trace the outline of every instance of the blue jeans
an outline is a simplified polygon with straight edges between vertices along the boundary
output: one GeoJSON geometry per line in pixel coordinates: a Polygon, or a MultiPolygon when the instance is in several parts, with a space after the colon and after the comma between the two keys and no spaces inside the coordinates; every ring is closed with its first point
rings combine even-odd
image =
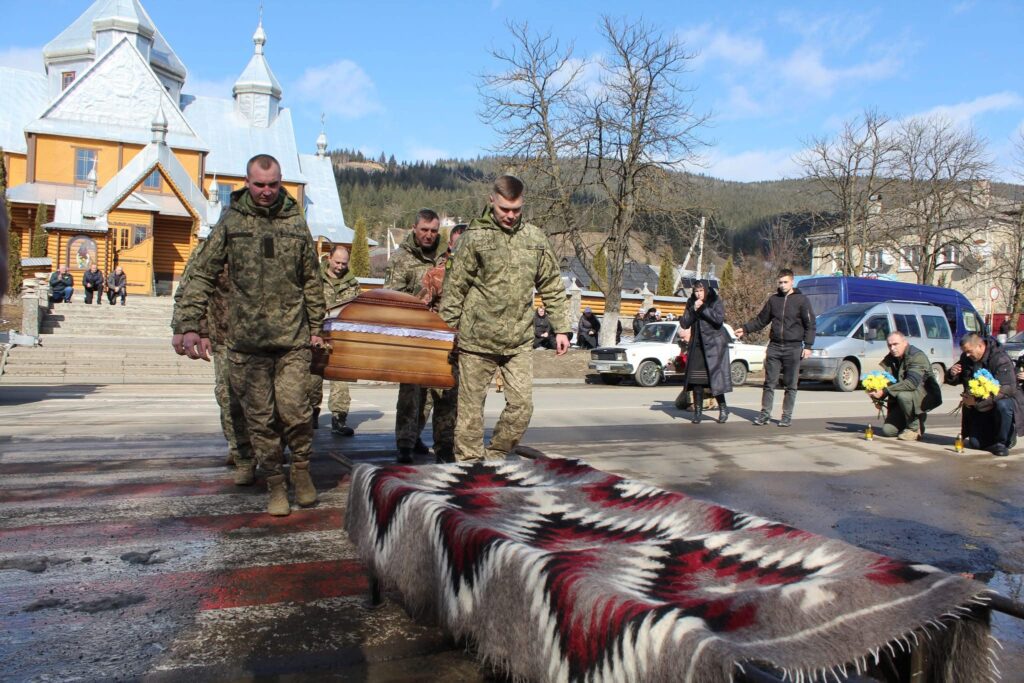
{"type": "Polygon", "coordinates": [[[65,303],[71,302],[74,289],[75,288],[67,287],[61,292],[54,292],[50,298],[51,303],[61,301],[65,303]]]}

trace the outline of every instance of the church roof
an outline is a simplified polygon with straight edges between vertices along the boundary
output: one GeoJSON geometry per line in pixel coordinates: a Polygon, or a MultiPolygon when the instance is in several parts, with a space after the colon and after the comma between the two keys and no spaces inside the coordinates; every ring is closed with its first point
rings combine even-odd
{"type": "Polygon", "coordinates": [[[184,80],[187,73],[186,68],[160,33],[144,8],[138,0],[97,0],[68,27],[43,48],[44,57],[51,58],[68,55],[89,54],[95,55],[96,49],[94,35],[95,29],[110,28],[118,28],[151,38],[153,42],[152,61],[157,65],[177,74],[184,80]]]}
{"type": "Polygon", "coordinates": [[[233,100],[207,97],[196,97],[184,95],[182,112],[203,140],[211,141],[212,148],[206,160],[206,173],[235,177],[244,176],[246,163],[253,156],[260,153],[270,154],[279,160],[282,168],[282,176],[285,181],[304,183],[306,178],[300,167],[290,109],[283,108],[267,128],[252,126],[244,116],[236,111],[233,100]]]}
{"type": "Polygon", "coordinates": [[[303,172],[307,179],[307,184],[304,191],[306,220],[313,237],[322,236],[334,243],[352,243],[354,232],[346,226],[332,164],[330,158],[304,154],[299,156],[303,172]]]}
{"type": "Polygon", "coordinates": [[[123,39],[101,56],[50,104],[38,119],[24,128],[29,132],[76,136],[145,144],[150,140],[152,113],[162,107],[168,118],[168,143],[176,148],[207,150],[206,144],[200,139],[138,50],[127,38],[123,39]]]}
{"type": "Polygon", "coordinates": [[[4,67],[0,67],[0,95],[3,99],[2,114],[0,118],[0,145],[6,152],[27,153],[25,127],[41,113],[47,102],[47,80],[45,74],[4,67]]]}
{"type": "Polygon", "coordinates": [[[253,37],[254,46],[254,53],[243,72],[236,81],[233,88],[235,94],[247,92],[256,92],[264,94],[269,94],[277,98],[281,98],[283,92],[280,83],[274,75],[264,55],[264,46],[266,42],[266,34],[260,22],[253,37]]]}

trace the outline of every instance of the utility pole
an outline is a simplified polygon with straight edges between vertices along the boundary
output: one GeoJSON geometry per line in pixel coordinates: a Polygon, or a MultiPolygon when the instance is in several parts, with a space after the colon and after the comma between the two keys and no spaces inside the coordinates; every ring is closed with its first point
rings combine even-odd
{"type": "Polygon", "coordinates": [[[702,276],[703,255],[704,247],[705,223],[706,219],[702,215],[698,230],[698,237],[697,241],[698,245],[698,249],[696,271],[696,275],[699,280],[702,276]]]}

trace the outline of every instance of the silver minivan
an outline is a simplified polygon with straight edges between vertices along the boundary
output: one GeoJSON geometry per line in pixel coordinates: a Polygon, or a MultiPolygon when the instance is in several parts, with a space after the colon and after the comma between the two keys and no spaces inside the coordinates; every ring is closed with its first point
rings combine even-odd
{"type": "Polygon", "coordinates": [[[832,381],[837,389],[848,392],[857,388],[862,374],[879,369],[879,363],[888,353],[886,338],[891,332],[898,331],[904,334],[911,345],[921,350],[928,356],[937,380],[941,384],[946,369],[955,363],[959,355],[953,344],[953,337],[942,309],[932,305],[913,302],[890,301],[881,303],[850,303],[832,309],[816,317],[816,338],[809,358],[802,361],[800,368],[800,380],[832,381]]]}

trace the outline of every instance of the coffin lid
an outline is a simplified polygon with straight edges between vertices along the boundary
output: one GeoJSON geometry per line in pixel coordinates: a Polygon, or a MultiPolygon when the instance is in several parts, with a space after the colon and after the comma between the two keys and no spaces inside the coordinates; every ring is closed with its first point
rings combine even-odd
{"type": "Polygon", "coordinates": [[[332,309],[331,313],[337,311],[336,315],[327,316],[345,322],[393,325],[420,329],[452,331],[437,314],[429,310],[421,300],[409,294],[387,289],[376,289],[359,294],[356,298],[337,309],[332,309]]]}

